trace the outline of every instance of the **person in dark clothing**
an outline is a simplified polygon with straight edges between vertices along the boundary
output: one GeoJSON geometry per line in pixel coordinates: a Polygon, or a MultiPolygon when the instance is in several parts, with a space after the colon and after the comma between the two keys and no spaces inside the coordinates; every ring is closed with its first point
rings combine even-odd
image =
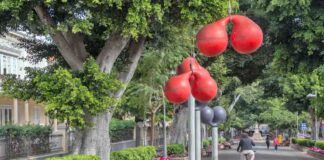
{"type": "Polygon", "coordinates": [[[266,142],[267,148],[269,151],[270,142],[270,138],[268,134],[266,137],[266,142]]]}
{"type": "Polygon", "coordinates": [[[254,156],[254,151],[252,150],[252,146],[255,146],[255,144],[252,139],[250,139],[246,133],[243,133],[237,149],[238,152],[241,152],[241,160],[244,160],[245,159],[245,155],[249,155],[251,158],[251,160],[254,160],[255,154],[254,156]]]}

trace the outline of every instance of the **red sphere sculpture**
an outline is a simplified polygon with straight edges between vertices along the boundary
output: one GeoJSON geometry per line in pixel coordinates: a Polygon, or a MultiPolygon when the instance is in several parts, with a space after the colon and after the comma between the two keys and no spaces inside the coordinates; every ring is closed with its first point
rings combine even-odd
{"type": "Polygon", "coordinates": [[[206,103],[216,97],[218,88],[217,85],[216,81],[211,77],[204,74],[198,71],[197,71],[192,74],[195,76],[194,82],[191,85],[191,90],[192,94],[195,98],[198,101],[206,103]]]}
{"type": "Polygon", "coordinates": [[[263,40],[263,34],[261,28],[254,22],[250,19],[244,16],[238,15],[232,15],[233,29],[231,35],[231,44],[235,51],[236,51],[241,54],[249,54],[256,51],[261,45],[263,40]]]}
{"type": "Polygon", "coordinates": [[[198,33],[196,37],[196,44],[200,52],[204,55],[208,57],[212,57],[217,56],[224,52],[226,50],[228,43],[228,35],[226,31],[226,26],[229,20],[229,18],[227,17],[207,25],[202,28],[198,33]]]}
{"type": "Polygon", "coordinates": [[[164,93],[166,97],[170,102],[175,104],[179,104],[183,103],[188,100],[189,96],[191,92],[190,88],[189,77],[192,74],[190,73],[184,73],[186,74],[177,75],[172,77],[167,81],[164,89],[164,93]]]}

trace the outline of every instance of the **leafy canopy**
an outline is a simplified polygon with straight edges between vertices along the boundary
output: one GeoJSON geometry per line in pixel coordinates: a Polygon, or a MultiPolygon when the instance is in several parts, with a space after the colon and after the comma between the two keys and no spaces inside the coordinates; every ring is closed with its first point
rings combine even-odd
{"type": "Polygon", "coordinates": [[[31,69],[27,70],[29,74],[24,80],[18,79],[14,76],[7,77],[7,78],[3,85],[4,91],[10,95],[24,100],[33,99],[40,103],[46,103],[46,111],[51,118],[56,118],[62,121],[66,120],[71,126],[78,127],[82,127],[89,125],[87,120],[86,114],[95,115],[108,109],[108,106],[112,106],[117,103],[117,99],[112,96],[113,93],[117,91],[123,86],[122,83],[112,76],[101,72],[94,59],[90,58],[84,63],[84,70],[79,72],[73,72],[67,69],[59,68],[53,71],[47,70],[37,70],[31,69]]]}

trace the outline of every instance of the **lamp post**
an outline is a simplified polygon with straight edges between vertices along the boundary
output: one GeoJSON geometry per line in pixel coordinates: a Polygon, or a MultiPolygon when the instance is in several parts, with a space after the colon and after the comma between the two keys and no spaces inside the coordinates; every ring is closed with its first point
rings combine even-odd
{"type": "Polygon", "coordinates": [[[166,107],[164,97],[163,87],[162,89],[162,97],[163,113],[163,157],[160,158],[160,160],[168,160],[167,149],[167,140],[166,125],[166,107]]]}
{"type": "MultiPolygon", "coordinates": [[[[313,135],[313,139],[316,141],[318,138],[318,133],[317,118],[316,111],[316,107],[313,106],[314,108],[315,123],[315,130],[314,128],[315,135],[313,135]]],[[[316,92],[315,94],[310,93],[305,97],[310,99],[314,98],[318,97],[317,96],[316,92]]]]}
{"type": "Polygon", "coordinates": [[[296,114],[296,118],[297,122],[296,127],[297,131],[296,129],[297,133],[296,131],[296,137],[298,137],[299,131],[298,117],[298,111],[296,114]]]}

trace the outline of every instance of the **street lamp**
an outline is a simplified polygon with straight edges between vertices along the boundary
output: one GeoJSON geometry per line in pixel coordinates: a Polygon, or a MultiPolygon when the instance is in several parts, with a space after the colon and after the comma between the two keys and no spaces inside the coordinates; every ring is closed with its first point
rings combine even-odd
{"type": "MultiPolygon", "coordinates": [[[[315,131],[314,129],[315,135],[314,134],[313,138],[315,141],[318,139],[318,133],[317,118],[316,111],[316,107],[313,106],[314,108],[315,123],[315,131]]],[[[316,92],[315,94],[311,93],[310,93],[305,97],[310,99],[314,98],[318,97],[317,96],[316,92]]]]}
{"type": "MultiPolygon", "coordinates": [[[[164,96],[164,91],[162,85],[161,87],[162,93],[162,97],[163,113],[163,144],[164,142],[163,151],[163,156],[159,158],[161,159],[159,160],[169,160],[167,153],[167,140],[166,125],[166,106],[164,96]]],[[[176,71],[174,70],[172,70],[168,73],[171,75],[175,75],[176,73],[176,71]]]]}

